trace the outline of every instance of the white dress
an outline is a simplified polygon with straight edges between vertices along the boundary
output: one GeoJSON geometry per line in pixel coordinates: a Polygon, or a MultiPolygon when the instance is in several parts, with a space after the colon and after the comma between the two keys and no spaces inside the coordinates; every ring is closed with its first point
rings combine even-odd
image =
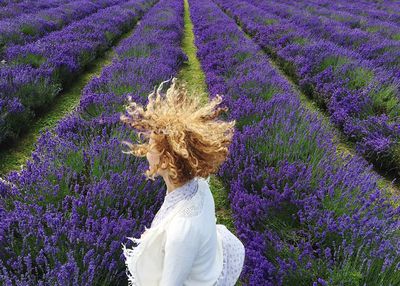
{"type": "MultiPolygon", "coordinates": [[[[216,224],[214,201],[207,180],[197,177],[164,196],[164,202],[151,223],[151,228],[158,226],[174,208],[177,203],[183,200],[189,200],[200,191],[203,195],[195,211],[188,217],[178,217],[169,227],[163,249],[165,255],[163,270],[159,286],[199,285],[208,286],[233,286],[237,281],[243,266],[245,253],[243,244],[224,225],[216,224]],[[220,261],[217,257],[218,244],[222,245],[223,264],[219,265],[220,261]]],[[[129,271],[129,259],[135,252],[128,253],[124,246],[124,254],[127,259],[126,263],[129,271]]],[[[135,278],[127,272],[130,284],[135,286],[135,278]]]]}

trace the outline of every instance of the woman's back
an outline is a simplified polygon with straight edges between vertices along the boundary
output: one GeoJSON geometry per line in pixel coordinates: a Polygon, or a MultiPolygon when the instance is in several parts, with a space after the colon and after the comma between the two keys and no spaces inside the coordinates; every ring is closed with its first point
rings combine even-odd
{"type": "Polygon", "coordinates": [[[168,226],[166,233],[164,250],[166,254],[162,278],[161,285],[214,285],[222,270],[222,245],[218,245],[216,226],[215,207],[214,200],[208,184],[206,180],[202,178],[195,178],[195,179],[167,195],[163,204],[152,225],[163,222],[159,214],[166,213],[165,218],[169,213],[164,211],[174,209],[169,205],[172,200],[175,203],[181,200],[186,200],[192,197],[196,192],[200,192],[198,199],[194,200],[182,214],[174,218],[168,226]]]}
{"type": "Polygon", "coordinates": [[[213,197],[208,184],[202,177],[199,181],[199,188],[202,188],[204,192],[204,199],[199,214],[191,218],[195,227],[199,229],[199,234],[200,240],[199,247],[199,251],[192,268],[191,277],[194,280],[202,283],[198,285],[211,285],[215,282],[222,270],[222,252],[219,257],[217,254],[218,248],[217,234],[216,227],[215,206],[213,197]]]}

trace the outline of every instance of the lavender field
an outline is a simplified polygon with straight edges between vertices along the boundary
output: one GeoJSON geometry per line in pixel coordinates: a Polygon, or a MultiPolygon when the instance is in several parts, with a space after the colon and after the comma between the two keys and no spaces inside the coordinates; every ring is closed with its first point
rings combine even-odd
{"type": "Polygon", "coordinates": [[[174,76],[184,81],[200,96],[200,86],[204,86],[209,100],[219,94],[224,96],[223,105],[229,108],[223,119],[237,121],[236,129],[228,158],[214,177],[210,187],[217,198],[225,195],[222,204],[216,199],[219,220],[226,220],[244,245],[246,254],[244,266],[237,285],[294,285],[391,286],[400,285],[400,39],[400,1],[256,0],[1,0],[0,6],[0,285],[128,285],[121,243],[132,246],[127,237],[138,237],[151,223],[165,196],[163,180],[146,181],[143,174],[148,167],[146,159],[123,154],[122,140],[137,141],[137,134],[119,121],[128,97],[143,105],[155,86],[174,76]],[[63,118],[50,125],[47,112],[72,90],[77,90],[79,101],[63,118]],[[7,167],[9,159],[19,162],[25,158],[18,149],[34,123],[41,120],[46,123],[28,153],[26,163],[19,168],[7,167]],[[92,74],[91,68],[107,56],[111,55],[109,61],[92,74]],[[83,77],[88,78],[82,89],[75,86],[83,77]]]}

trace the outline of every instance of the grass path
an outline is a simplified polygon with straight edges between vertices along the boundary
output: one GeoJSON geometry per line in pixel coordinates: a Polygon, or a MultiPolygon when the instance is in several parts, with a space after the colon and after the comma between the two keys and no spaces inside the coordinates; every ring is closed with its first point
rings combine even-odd
{"type": "Polygon", "coordinates": [[[28,131],[22,134],[17,141],[4,148],[0,149],[0,176],[4,176],[9,172],[13,170],[19,171],[30,157],[32,152],[35,148],[35,144],[42,130],[55,127],[58,121],[74,110],[78,106],[80,99],[82,90],[93,77],[99,76],[103,68],[111,63],[114,53],[114,48],[118,45],[120,41],[130,36],[140,22],[140,19],[135,26],[129,31],[123,34],[102,56],[98,58],[89,65],[82,74],[77,77],[73,84],[58,95],[47,109],[45,113],[40,114],[31,124],[28,131]]]}
{"type": "MultiPolygon", "coordinates": [[[[184,16],[184,27],[185,31],[182,43],[182,48],[189,60],[184,65],[177,76],[179,80],[187,85],[188,93],[192,96],[201,96],[203,101],[208,101],[208,94],[207,87],[205,83],[205,77],[198,60],[196,56],[196,52],[197,48],[194,44],[193,26],[189,14],[190,16],[188,1],[184,0],[185,13],[184,16]]],[[[230,231],[236,235],[235,229],[232,218],[232,212],[231,212],[227,196],[228,192],[219,179],[218,176],[212,175],[210,178],[210,188],[214,198],[217,220],[217,224],[224,224],[230,231]]]]}
{"type": "MultiPolygon", "coordinates": [[[[300,101],[304,107],[308,109],[310,112],[318,114],[318,118],[322,119],[323,124],[327,129],[331,130],[334,135],[333,137],[334,143],[336,146],[336,152],[339,156],[343,154],[345,156],[349,155],[353,157],[357,154],[355,150],[355,144],[346,139],[343,133],[335,126],[330,122],[329,116],[326,111],[323,111],[314,101],[304,94],[293,80],[293,79],[284,73],[280,67],[270,56],[267,52],[265,52],[268,56],[268,60],[270,64],[281,76],[287,80],[292,87],[293,92],[299,97],[300,101]]],[[[400,181],[396,182],[391,181],[386,175],[381,172],[374,167],[373,171],[381,177],[378,181],[378,188],[388,190],[392,194],[396,195],[400,195],[400,181]]],[[[249,40],[252,40],[251,36],[245,32],[237,21],[232,19],[237,23],[238,27],[245,35],[249,40]]],[[[400,203],[392,199],[392,203],[397,206],[400,205],[400,203]]],[[[222,11],[230,17],[232,17],[217,4],[215,3],[222,11]]]]}

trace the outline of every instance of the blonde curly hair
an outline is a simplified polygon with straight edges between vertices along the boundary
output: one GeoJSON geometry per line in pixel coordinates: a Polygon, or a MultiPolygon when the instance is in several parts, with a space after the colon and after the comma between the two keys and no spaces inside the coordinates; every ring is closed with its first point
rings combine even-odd
{"type": "Polygon", "coordinates": [[[232,140],[236,121],[226,122],[214,119],[221,113],[228,111],[228,107],[213,109],[222,102],[222,97],[218,95],[202,107],[199,96],[187,96],[187,91],[184,84],[177,86],[177,78],[172,78],[172,84],[166,92],[165,97],[161,93],[162,87],[168,80],[161,83],[156,91],[155,89],[148,97],[148,103],[145,110],[128,95],[128,104],[126,108],[128,115],[121,115],[120,120],[139,131],[139,142],[142,136],[144,140],[153,138],[154,142],[152,146],[147,142],[142,141],[137,144],[132,144],[126,141],[121,142],[129,147],[130,151],[121,151],[127,154],[132,154],[138,157],[145,157],[148,151],[155,147],[160,154],[160,161],[153,169],[149,168],[145,173],[146,178],[154,181],[154,177],[159,169],[167,170],[170,181],[175,185],[181,185],[197,176],[207,178],[211,173],[216,173],[228,155],[228,148],[232,140]]]}

